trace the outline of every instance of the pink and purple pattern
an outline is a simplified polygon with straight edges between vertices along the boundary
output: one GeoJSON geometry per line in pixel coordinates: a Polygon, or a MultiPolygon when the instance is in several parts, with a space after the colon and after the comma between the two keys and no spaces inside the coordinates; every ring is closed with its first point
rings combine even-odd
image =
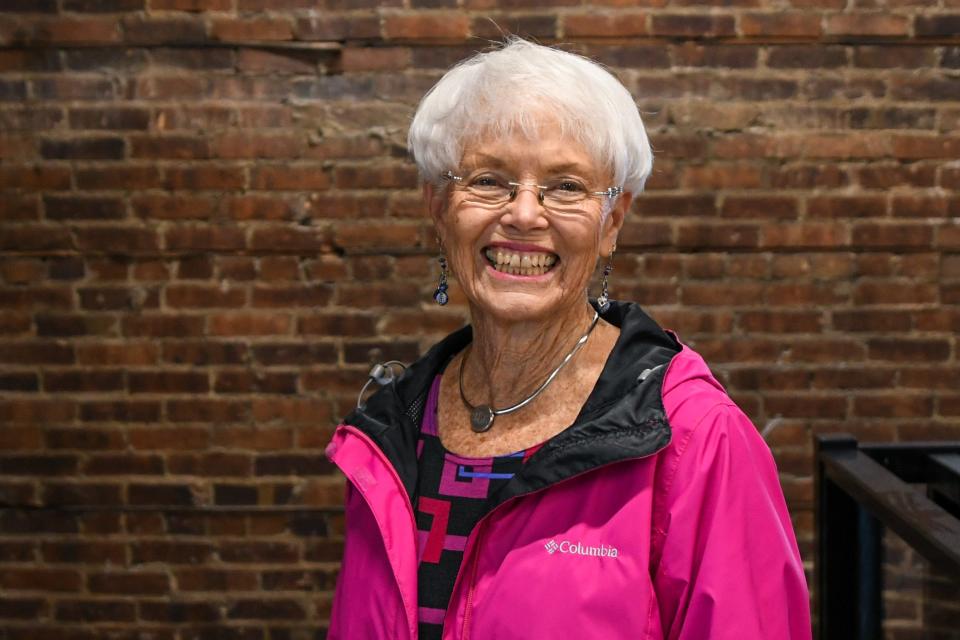
{"type": "Polygon", "coordinates": [[[539,445],[507,455],[477,458],[458,455],[446,450],[439,438],[437,419],[437,407],[441,376],[437,375],[430,390],[425,408],[417,450],[419,465],[419,475],[416,500],[419,562],[419,638],[426,640],[441,638],[446,609],[461,563],[466,542],[471,530],[486,513],[489,498],[510,480],[539,445]]]}

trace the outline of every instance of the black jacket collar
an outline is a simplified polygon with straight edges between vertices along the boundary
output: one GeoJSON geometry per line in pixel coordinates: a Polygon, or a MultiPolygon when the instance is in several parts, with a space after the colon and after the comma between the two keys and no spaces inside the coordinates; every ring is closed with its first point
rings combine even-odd
{"type": "MultiPolygon", "coordinates": [[[[670,442],[671,432],[662,403],[660,392],[665,366],[680,349],[680,345],[635,304],[611,301],[611,305],[600,317],[621,329],[621,333],[594,388],[573,424],[550,440],[525,463],[523,468],[497,496],[498,503],[516,495],[531,492],[602,465],[654,454],[670,442]]],[[[410,497],[414,496],[417,478],[416,446],[426,398],[433,380],[449,359],[468,345],[472,338],[472,327],[466,326],[443,339],[407,369],[397,381],[382,388],[371,397],[362,409],[355,410],[343,421],[364,431],[381,449],[394,466],[410,497]]]]}

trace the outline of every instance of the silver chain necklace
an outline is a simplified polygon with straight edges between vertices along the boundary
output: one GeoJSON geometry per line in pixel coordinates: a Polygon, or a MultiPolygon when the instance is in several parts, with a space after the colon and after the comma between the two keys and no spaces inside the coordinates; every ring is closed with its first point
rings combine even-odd
{"type": "Polygon", "coordinates": [[[539,387],[531,395],[519,402],[509,407],[501,409],[495,409],[487,404],[473,405],[466,399],[463,387],[463,372],[465,368],[466,356],[461,363],[459,373],[459,391],[463,403],[470,412],[471,429],[477,433],[487,432],[491,427],[496,416],[511,413],[518,410],[531,402],[553,381],[560,371],[584,345],[598,322],[599,313],[595,312],[595,316],[587,330],[579,339],[572,349],[539,387]]]}

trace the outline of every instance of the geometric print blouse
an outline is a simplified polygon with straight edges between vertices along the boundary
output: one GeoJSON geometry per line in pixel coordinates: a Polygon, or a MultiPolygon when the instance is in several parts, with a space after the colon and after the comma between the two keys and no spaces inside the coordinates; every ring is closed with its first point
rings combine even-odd
{"type": "Polygon", "coordinates": [[[424,410],[417,450],[419,468],[415,510],[418,533],[418,619],[419,637],[423,640],[441,640],[443,620],[462,561],[467,536],[486,513],[487,499],[501,489],[543,443],[509,454],[491,457],[464,457],[446,450],[439,439],[437,427],[437,409],[441,375],[437,375],[432,384],[424,410]]]}

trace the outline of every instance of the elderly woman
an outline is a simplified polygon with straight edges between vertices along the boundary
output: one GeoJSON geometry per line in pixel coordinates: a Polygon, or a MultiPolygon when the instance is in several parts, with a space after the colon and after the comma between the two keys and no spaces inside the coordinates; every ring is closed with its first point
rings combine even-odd
{"type": "Polygon", "coordinates": [[[633,304],[608,299],[610,264],[631,201],[642,189],[653,164],[650,147],[637,107],[623,85],[600,66],[580,56],[512,38],[500,49],[474,56],[451,69],[421,101],[409,133],[409,145],[424,181],[423,194],[439,238],[442,271],[434,299],[446,304],[448,268],[469,304],[471,325],[448,336],[394,380],[382,366],[372,376],[387,384],[340,424],[326,452],[347,477],[345,551],[334,600],[329,637],[349,639],[666,638],[809,639],[808,593],[797,545],[770,450],[700,357],[633,304]],[[601,294],[591,301],[586,290],[598,262],[604,265],[601,294]]]}

